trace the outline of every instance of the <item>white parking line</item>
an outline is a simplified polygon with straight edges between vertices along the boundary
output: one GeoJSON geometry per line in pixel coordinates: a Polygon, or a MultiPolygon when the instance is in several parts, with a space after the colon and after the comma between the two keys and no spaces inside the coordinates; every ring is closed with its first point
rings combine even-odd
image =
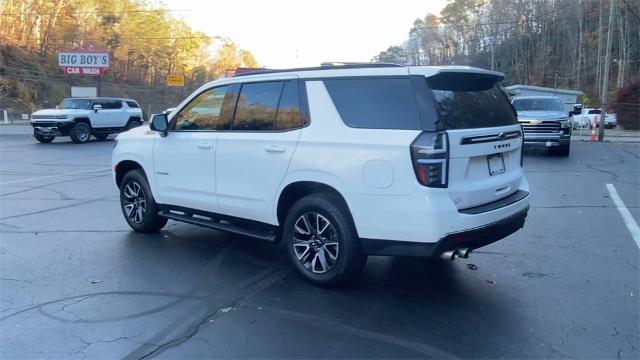
{"type": "Polygon", "coordinates": [[[11,181],[0,183],[0,186],[34,181],[53,178],[69,176],[78,175],[89,173],[99,172],[104,171],[111,170],[110,166],[105,168],[103,168],[88,170],[80,171],[54,175],[44,176],[33,178],[23,179],[11,181]]]}
{"type": "Polygon", "coordinates": [[[613,201],[621,215],[628,229],[635,241],[638,248],[640,249],[640,228],[633,217],[628,209],[618,194],[616,189],[613,184],[608,183],[606,186],[610,194],[613,201]]]}

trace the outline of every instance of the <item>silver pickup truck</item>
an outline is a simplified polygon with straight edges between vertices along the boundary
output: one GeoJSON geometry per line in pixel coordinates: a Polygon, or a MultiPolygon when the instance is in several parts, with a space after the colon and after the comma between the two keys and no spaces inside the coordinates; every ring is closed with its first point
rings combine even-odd
{"type": "Polygon", "coordinates": [[[566,111],[562,102],[559,98],[551,96],[521,96],[513,98],[512,103],[517,113],[519,122],[522,124],[524,135],[524,144],[529,145],[544,146],[550,151],[562,156],[569,156],[570,152],[570,140],[572,128],[571,117],[576,111],[581,112],[578,108],[568,112],[566,111]]]}

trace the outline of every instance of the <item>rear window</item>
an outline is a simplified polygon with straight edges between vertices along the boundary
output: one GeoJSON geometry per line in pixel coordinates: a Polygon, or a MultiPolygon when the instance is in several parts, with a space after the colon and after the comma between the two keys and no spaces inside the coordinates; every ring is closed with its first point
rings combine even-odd
{"type": "Polygon", "coordinates": [[[444,73],[426,79],[432,92],[438,116],[438,128],[445,130],[450,129],[462,129],[504,126],[518,124],[516,115],[505,94],[496,83],[495,77],[490,76],[454,73],[444,73]]]}
{"type": "Polygon", "coordinates": [[[334,79],[324,80],[325,86],[342,119],[347,126],[358,128],[385,129],[404,129],[413,130],[422,129],[414,93],[410,79],[406,78],[373,78],[351,79],[334,79]]]}

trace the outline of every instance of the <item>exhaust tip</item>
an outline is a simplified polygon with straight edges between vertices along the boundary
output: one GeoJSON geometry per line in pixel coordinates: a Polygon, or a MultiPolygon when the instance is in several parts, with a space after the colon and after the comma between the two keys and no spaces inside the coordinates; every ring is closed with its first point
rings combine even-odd
{"type": "Polygon", "coordinates": [[[456,257],[459,256],[457,250],[450,250],[441,254],[440,257],[445,260],[449,260],[451,261],[455,260],[456,257]]]}
{"type": "Polygon", "coordinates": [[[460,249],[457,249],[458,256],[462,258],[468,258],[472,251],[472,249],[470,248],[464,248],[460,249]]]}

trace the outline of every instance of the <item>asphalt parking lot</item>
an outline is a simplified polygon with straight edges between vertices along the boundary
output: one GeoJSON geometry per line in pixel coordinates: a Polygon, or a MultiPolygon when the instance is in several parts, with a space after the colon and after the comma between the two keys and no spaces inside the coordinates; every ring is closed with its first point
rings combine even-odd
{"type": "Polygon", "coordinates": [[[524,230],[476,252],[470,258],[452,262],[425,259],[371,257],[362,277],[348,289],[323,289],[305,283],[288,265],[284,249],[260,241],[238,237],[171,221],[158,236],[131,233],[120,212],[117,190],[112,182],[110,164],[112,141],[74,145],[64,138],[42,145],[26,135],[0,136],[0,358],[10,358],[296,358],[610,358],[637,359],[639,355],[639,250],[605,184],[612,184],[636,221],[640,222],[640,144],[575,143],[570,158],[549,157],[536,150],[526,152],[525,167],[532,191],[532,206],[524,230]]]}

